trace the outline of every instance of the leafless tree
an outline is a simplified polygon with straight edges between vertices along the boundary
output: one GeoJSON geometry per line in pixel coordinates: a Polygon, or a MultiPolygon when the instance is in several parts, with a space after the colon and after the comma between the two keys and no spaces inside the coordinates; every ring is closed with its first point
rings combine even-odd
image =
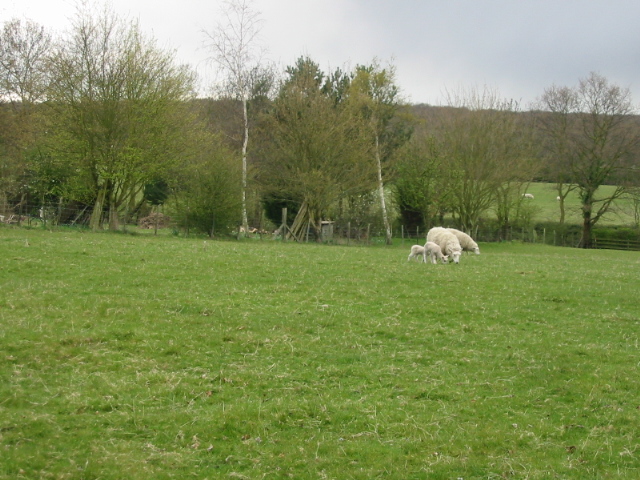
{"type": "Polygon", "coordinates": [[[589,77],[580,80],[577,86],[572,88],[552,86],[546,90],[539,101],[540,107],[550,115],[542,125],[546,136],[547,146],[557,160],[558,174],[564,184],[574,184],[581,202],[583,228],[580,247],[591,248],[593,227],[612,206],[613,202],[627,192],[630,186],[634,169],[630,168],[637,154],[640,141],[640,131],[634,116],[635,111],[629,90],[610,83],[606,78],[596,73],[591,73],[589,77]],[[610,193],[606,194],[599,187],[606,184],[617,185],[610,193]]]}
{"type": "Polygon", "coordinates": [[[4,24],[0,40],[0,83],[2,90],[2,94],[15,98],[23,104],[36,102],[44,97],[47,81],[47,73],[46,64],[47,56],[52,40],[50,35],[46,31],[44,27],[28,20],[24,22],[18,19],[14,19],[4,24]]]}
{"type": "Polygon", "coordinates": [[[437,128],[442,153],[446,159],[451,191],[451,210],[463,229],[471,233],[475,229],[482,214],[494,206],[504,222],[508,222],[510,213],[514,205],[514,191],[517,197],[523,184],[531,180],[533,173],[533,166],[528,127],[518,120],[519,106],[515,101],[502,99],[496,91],[486,88],[459,92],[449,95],[449,103],[452,108],[442,110],[437,128]]]}

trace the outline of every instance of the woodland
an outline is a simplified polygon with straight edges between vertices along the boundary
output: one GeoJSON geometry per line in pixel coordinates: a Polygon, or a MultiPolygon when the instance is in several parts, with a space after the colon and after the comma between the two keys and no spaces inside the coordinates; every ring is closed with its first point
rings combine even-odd
{"type": "MultiPolygon", "coordinates": [[[[640,122],[630,92],[595,72],[579,80],[575,86],[551,86],[541,93],[535,109],[523,110],[518,103],[486,88],[451,93],[445,106],[413,105],[403,100],[401,86],[396,83],[394,67],[376,61],[347,70],[324,71],[313,59],[304,56],[282,69],[251,58],[241,40],[218,35],[224,26],[209,36],[212,56],[229,80],[207,96],[198,95],[196,73],[143,34],[136,23],[125,22],[114,14],[85,11],[77,16],[67,37],[54,39],[41,25],[16,19],[4,23],[0,36],[0,220],[37,217],[52,224],[78,224],[94,230],[115,229],[158,211],[172,214],[179,227],[215,236],[281,225],[284,207],[292,236],[306,231],[319,240],[322,220],[347,220],[354,225],[378,224],[390,244],[392,228],[399,222],[411,228],[428,228],[448,218],[458,227],[471,233],[490,216],[501,230],[526,221],[528,213],[524,195],[532,181],[554,184],[561,213],[568,194],[579,196],[581,208],[582,247],[590,248],[593,228],[619,198],[639,199],[640,122]]],[[[249,30],[256,25],[240,23],[249,30]]]]}

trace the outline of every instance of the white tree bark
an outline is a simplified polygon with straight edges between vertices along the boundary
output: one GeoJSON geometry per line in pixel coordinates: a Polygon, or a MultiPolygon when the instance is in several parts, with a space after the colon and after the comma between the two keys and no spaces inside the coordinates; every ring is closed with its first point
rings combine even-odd
{"type": "Polygon", "coordinates": [[[389,222],[384,191],[384,186],[379,142],[379,136],[376,134],[375,141],[375,152],[377,165],[378,179],[378,191],[380,199],[382,213],[387,245],[392,245],[392,234],[391,227],[389,222]]]}

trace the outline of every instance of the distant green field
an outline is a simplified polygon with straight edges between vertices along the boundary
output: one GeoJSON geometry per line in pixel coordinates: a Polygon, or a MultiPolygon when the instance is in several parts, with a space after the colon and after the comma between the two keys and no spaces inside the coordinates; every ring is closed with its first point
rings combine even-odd
{"type": "Polygon", "coordinates": [[[636,295],[640,288],[640,253],[575,249],[518,243],[480,244],[482,255],[465,255],[459,265],[428,265],[407,261],[409,247],[330,246],[251,240],[218,242],[160,236],[34,230],[0,227],[0,479],[305,479],[640,479],[639,407],[640,319],[636,295]]]}
{"type": "MultiPolygon", "coordinates": [[[[556,200],[557,194],[553,184],[545,183],[532,183],[527,191],[535,196],[531,202],[537,209],[535,217],[535,222],[558,222],[560,217],[559,202],[556,200]]],[[[633,202],[629,199],[623,198],[616,201],[610,212],[604,216],[598,224],[604,226],[618,225],[623,226],[633,226],[635,223],[633,202]]],[[[582,220],[580,208],[580,201],[575,190],[567,198],[565,204],[565,222],[569,224],[581,224],[582,220]]],[[[615,187],[603,186],[600,190],[601,194],[605,195],[615,187]]]]}

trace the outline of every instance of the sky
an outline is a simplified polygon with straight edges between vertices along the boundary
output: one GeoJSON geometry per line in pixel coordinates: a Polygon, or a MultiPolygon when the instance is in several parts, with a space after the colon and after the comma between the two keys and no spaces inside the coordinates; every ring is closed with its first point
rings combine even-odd
{"type": "MultiPolygon", "coordinates": [[[[265,59],[284,67],[291,65],[301,56],[308,56],[327,73],[339,68],[350,71],[357,65],[369,65],[376,61],[381,65],[395,67],[396,80],[405,100],[414,104],[446,105],[449,98],[465,91],[488,88],[502,98],[517,100],[523,108],[529,108],[551,86],[575,86],[594,71],[620,87],[629,88],[635,105],[640,105],[640,3],[636,0],[253,0],[251,8],[260,15],[262,23],[258,44],[266,51],[265,59]]],[[[175,51],[178,62],[192,64],[207,85],[215,81],[217,69],[207,59],[210,55],[204,46],[206,31],[211,32],[222,19],[220,12],[223,0],[110,0],[111,8],[123,18],[137,20],[142,30],[156,39],[160,47],[175,51]]],[[[57,33],[68,31],[77,10],[77,0],[3,0],[0,9],[0,23],[15,18],[30,19],[57,33]]]]}

